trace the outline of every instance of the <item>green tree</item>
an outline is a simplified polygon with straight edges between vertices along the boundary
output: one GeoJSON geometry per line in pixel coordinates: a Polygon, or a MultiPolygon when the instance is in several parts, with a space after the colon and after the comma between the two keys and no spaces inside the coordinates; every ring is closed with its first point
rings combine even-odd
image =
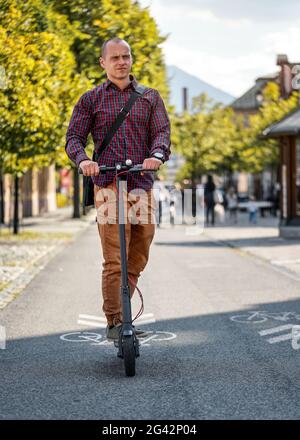
{"type": "Polygon", "coordinates": [[[209,98],[205,95],[201,95],[194,100],[193,114],[185,113],[174,118],[173,131],[173,143],[176,149],[185,159],[185,164],[177,176],[178,180],[190,179],[193,187],[199,181],[204,173],[223,171],[233,167],[232,158],[235,153],[237,133],[237,127],[234,122],[233,113],[231,109],[227,108],[223,108],[218,104],[213,104],[209,98]]]}
{"type": "Polygon", "coordinates": [[[201,95],[194,100],[193,113],[173,117],[173,144],[177,150],[186,160],[184,165],[177,175],[178,180],[189,179],[193,185],[200,180],[202,175],[209,172],[226,175],[230,182],[233,171],[244,171],[257,174],[270,166],[276,165],[278,158],[278,141],[271,139],[267,139],[262,136],[264,129],[273,123],[278,121],[298,105],[299,93],[295,92],[287,99],[281,99],[278,85],[270,82],[264,90],[264,100],[259,112],[249,118],[249,125],[245,127],[241,116],[236,115],[230,108],[223,108],[219,105],[215,105],[205,96],[201,95]]]}
{"type": "MultiPolygon", "coordinates": [[[[106,74],[99,65],[99,60],[102,44],[110,38],[117,36],[126,40],[131,46],[134,63],[133,68],[133,73],[140,82],[155,88],[159,90],[163,97],[167,100],[168,94],[164,61],[160,44],[166,40],[160,35],[155,20],[151,17],[147,8],[142,8],[137,1],[123,0],[45,0],[49,4],[54,5],[55,10],[66,17],[71,24],[82,33],[75,38],[72,48],[76,61],[76,72],[86,75],[95,87],[106,79],[106,74]]],[[[78,213],[79,193],[74,191],[74,210],[78,213]]],[[[74,167],[74,188],[79,189],[78,173],[74,167]]],[[[93,146],[89,137],[86,149],[91,158],[93,146]]]]}
{"type": "Polygon", "coordinates": [[[72,46],[76,59],[78,72],[83,72],[96,86],[105,79],[105,72],[100,69],[98,62],[102,44],[110,38],[117,36],[126,40],[131,45],[134,62],[133,72],[139,81],[159,90],[163,97],[167,99],[168,95],[165,67],[161,45],[167,38],[160,35],[156,22],[151,16],[147,8],[142,8],[138,1],[126,0],[46,0],[48,4],[53,4],[56,10],[68,17],[69,22],[77,27],[82,33],[81,37],[76,38],[72,46]]]}
{"type": "Polygon", "coordinates": [[[254,115],[249,118],[249,126],[244,129],[244,144],[241,150],[240,155],[241,162],[244,170],[254,173],[263,171],[266,167],[278,164],[279,149],[278,146],[278,140],[274,139],[267,139],[262,136],[265,129],[272,124],[280,120],[298,105],[299,93],[294,91],[288,99],[281,99],[279,87],[276,83],[269,83],[266,87],[263,93],[263,103],[257,114],[254,115]]]}
{"type": "MultiPolygon", "coordinates": [[[[85,90],[89,83],[84,77],[75,72],[75,60],[70,47],[76,35],[81,33],[72,29],[65,17],[49,9],[39,0],[31,0],[26,2],[15,0],[4,1],[0,11],[0,66],[5,69],[7,81],[4,88],[0,89],[0,166],[3,172],[10,173],[15,176],[16,199],[17,197],[18,177],[34,166],[47,166],[62,157],[62,141],[65,132],[67,119],[71,110],[70,105],[76,95],[85,90]]],[[[17,221],[14,228],[17,229],[17,221]]]]}

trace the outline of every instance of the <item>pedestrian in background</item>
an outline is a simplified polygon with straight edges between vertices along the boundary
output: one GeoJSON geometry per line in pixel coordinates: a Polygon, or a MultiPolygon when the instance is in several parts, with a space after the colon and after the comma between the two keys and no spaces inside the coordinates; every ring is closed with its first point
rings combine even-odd
{"type": "Polygon", "coordinates": [[[209,224],[209,220],[211,217],[211,225],[214,225],[215,221],[214,211],[215,205],[215,198],[214,194],[216,188],[211,175],[207,175],[207,181],[204,187],[204,197],[206,213],[206,222],[208,226],[209,224]]]}
{"type": "Polygon", "coordinates": [[[163,208],[163,204],[166,198],[166,190],[164,186],[159,177],[160,176],[156,176],[153,186],[154,194],[154,198],[156,202],[155,212],[156,220],[157,227],[160,227],[162,220],[163,208]]]}
{"type": "Polygon", "coordinates": [[[227,198],[229,215],[229,220],[235,222],[233,223],[237,223],[238,202],[238,199],[237,194],[234,187],[230,187],[227,194],[227,198]]]}
{"type": "Polygon", "coordinates": [[[250,223],[255,224],[257,223],[257,215],[258,207],[257,205],[255,196],[250,196],[250,200],[248,204],[249,220],[250,223]]]}

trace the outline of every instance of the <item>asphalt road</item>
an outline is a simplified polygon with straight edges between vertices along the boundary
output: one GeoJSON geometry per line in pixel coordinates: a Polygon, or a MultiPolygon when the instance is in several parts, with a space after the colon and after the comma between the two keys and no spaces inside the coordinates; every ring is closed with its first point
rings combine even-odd
{"type": "MultiPolygon", "coordinates": [[[[135,377],[125,377],[123,364],[116,354],[116,349],[105,341],[104,330],[94,318],[103,316],[100,292],[101,252],[96,226],[92,225],[76,242],[69,245],[47,265],[28,286],[21,296],[4,309],[0,315],[0,324],[5,327],[7,338],[5,349],[0,349],[0,419],[182,419],[295,419],[300,417],[300,350],[292,347],[292,325],[300,324],[294,315],[258,315],[251,321],[243,322],[251,310],[274,312],[300,312],[300,285],[298,280],[274,269],[271,265],[243,254],[201,235],[187,235],[184,227],[157,230],[148,265],[139,284],[145,300],[145,316],[154,317],[155,322],[144,324],[151,336],[141,347],[141,356],[137,360],[135,377]],[[85,323],[78,323],[79,315],[85,323]]],[[[136,295],[132,306],[135,312],[139,309],[139,301],[136,295]]]]}

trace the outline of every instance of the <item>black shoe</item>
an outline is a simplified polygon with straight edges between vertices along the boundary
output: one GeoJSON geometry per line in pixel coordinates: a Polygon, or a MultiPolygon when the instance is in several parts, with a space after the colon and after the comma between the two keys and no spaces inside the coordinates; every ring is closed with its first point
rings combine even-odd
{"type": "MultiPolygon", "coordinates": [[[[106,329],[106,338],[109,340],[117,340],[119,339],[119,335],[122,325],[121,323],[120,323],[115,326],[107,326],[106,329]]],[[[134,325],[133,328],[137,337],[140,338],[144,338],[150,335],[145,331],[137,328],[136,329],[134,325]]]]}
{"type": "Polygon", "coordinates": [[[109,340],[118,340],[119,338],[120,328],[121,330],[122,324],[120,323],[115,326],[116,325],[108,326],[106,328],[106,338],[109,340]]]}
{"type": "Polygon", "coordinates": [[[136,336],[140,338],[144,338],[148,336],[150,335],[145,331],[137,328],[134,327],[136,326],[133,326],[136,336]]]}

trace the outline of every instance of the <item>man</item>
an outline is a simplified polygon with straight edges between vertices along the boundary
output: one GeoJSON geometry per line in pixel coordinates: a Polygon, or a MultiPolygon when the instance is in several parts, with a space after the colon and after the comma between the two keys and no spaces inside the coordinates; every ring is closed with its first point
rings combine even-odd
{"type": "MultiPolygon", "coordinates": [[[[113,38],[103,44],[99,63],[106,72],[108,78],[106,82],[84,94],[79,100],[74,109],[67,133],[66,151],[70,159],[81,168],[85,176],[93,176],[95,200],[98,213],[105,199],[106,191],[115,191],[113,183],[114,173],[100,175],[98,165],[114,166],[116,162],[125,163],[126,159],[131,159],[133,164],[142,163],[145,169],[158,170],[161,164],[168,160],[170,153],[170,122],[163,102],[157,90],[147,88],[142,97],[138,98],[121,126],[99,158],[98,163],[90,160],[85,152],[87,137],[91,131],[96,152],[121,109],[137,86],[135,78],[130,74],[132,65],[131,49],[127,42],[118,38],[113,38]]],[[[97,219],[104,260],[102,275],[103,308],[107,321],[106,335],[108,339],[118,339],[122,318],[120,295],[120,280],[121,274],[118,223],[102,221],[101,213],[97,219]]],[[[155,226],[153,222],[134,224],[127,222],[125,226],[130,292],[132,297],[140,274],[147,264],[150,245],[154,235],[155,226]]],[[[140,189],[146,191],[148,208],[153,211],[152,187],[153,183],[153,173],[145,173],[141,175],[129,175],[128,180],[128,192],[140,189]]],[[[135,329],[137,336],[143,337],[148,335],[141,330],[135,329]]],[[[128,208],[133,206],[132,200],[128,200],[128,208]]]]}

